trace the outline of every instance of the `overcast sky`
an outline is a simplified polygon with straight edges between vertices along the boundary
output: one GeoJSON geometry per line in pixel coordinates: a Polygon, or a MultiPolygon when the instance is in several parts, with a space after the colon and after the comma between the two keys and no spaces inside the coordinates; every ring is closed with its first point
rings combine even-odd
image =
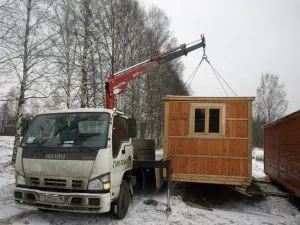
{"type": "MultiPolygon", "coordinates": [[[[207,44],[206,53],[211,63],[239,96],[255,96],[256,90],[260,83],[261,73],[270,73],[280,76],[280,83],[284,83],[289,103],[288,113],[295,111],[300,109],[300,4],[299,0],[234,0],[229,1],[219,0],[210,1],[196,0],[139,0],[148,8],[154,4],[165,11],[166,15],[170,18],[172,35],[177,38],[179,43],[188,43],[200,38],[200,33],[205,35],[207,44]]],[[[191,86],[195,96],[227,96],[209,66],[205,63],[200,68],[191,86]]],[[[202,50],[195,50],[183,59],[185,67],[183,80],[186,81],[202,58],[202,50]]]]}

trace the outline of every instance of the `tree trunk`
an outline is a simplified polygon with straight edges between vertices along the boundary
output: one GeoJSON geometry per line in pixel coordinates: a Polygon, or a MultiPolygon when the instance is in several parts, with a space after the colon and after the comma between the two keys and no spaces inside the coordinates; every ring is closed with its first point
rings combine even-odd
{"type": "Polygon", "coordinates": [[[12,163],[14,164],[16,160],[16,158],[17,150],[20,144],[21,134],[21,122],[23,115],[24,111],[25,99],[25,94],[28,77],[28,57],[29,59],[28,50],[28,45],[30,26],[31,7],[32,3],[31,0],[28,0],[27,2],[26,15],[27,13],[26,18],[24,41],[24,47],[23,68],[23,75],[21,83],[20,92],[18,102],[16,117],[15,137],[13,149],[12,159],[12,163]]]}
{"type": "Polygon", "coordinates": [[[88,83],[88,66],[87,59],[89,47],[90,31],[90,18],[91,14],[90,7],[90,1],[88,0],[84,0],[83,5],[84,3],[84,34],[83,47],[82,66],[81,73],[82,71],[81,84],[81,106],[82,108],[87,107],[89,107],[89,102],[88,83]]]}

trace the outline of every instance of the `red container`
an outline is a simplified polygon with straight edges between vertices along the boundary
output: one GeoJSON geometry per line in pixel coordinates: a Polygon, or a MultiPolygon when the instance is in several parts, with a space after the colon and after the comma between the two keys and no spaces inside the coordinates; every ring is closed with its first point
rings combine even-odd
{"type": "Polygon", "coordinates": [[[276,181],[284,186],[288,189],[296,194],[296,196],[300,197],[300,110],[264,126],[264,170],[266,174],[270,176],[270,178],[276,181]]]}

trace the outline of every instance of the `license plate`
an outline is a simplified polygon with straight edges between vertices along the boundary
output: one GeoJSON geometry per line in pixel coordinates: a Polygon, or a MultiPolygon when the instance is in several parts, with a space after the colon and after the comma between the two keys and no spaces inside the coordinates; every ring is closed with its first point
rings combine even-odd
{"type": "Polygon", "coordinates": [[[58,203],[60,204],[65,203],[65,198],[66,197],[57,195],[45,194],[40,194],[39,197],[39,201],[49,203],[58,203]]]}

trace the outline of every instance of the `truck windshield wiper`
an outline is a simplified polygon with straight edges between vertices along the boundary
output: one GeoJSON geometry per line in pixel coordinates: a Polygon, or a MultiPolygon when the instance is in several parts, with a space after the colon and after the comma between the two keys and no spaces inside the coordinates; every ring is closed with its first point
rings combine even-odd
{"type": "Polygon", "coordinates": [[[44,146],[44,144],[48,141],[53,139],[49,138],[44,138],[46,139],[39,138],[38,140],[40,141],[26,142],[23,144],[28,145],[32,145],[30,146],[35,145],[40,146],[44,146]]]}

